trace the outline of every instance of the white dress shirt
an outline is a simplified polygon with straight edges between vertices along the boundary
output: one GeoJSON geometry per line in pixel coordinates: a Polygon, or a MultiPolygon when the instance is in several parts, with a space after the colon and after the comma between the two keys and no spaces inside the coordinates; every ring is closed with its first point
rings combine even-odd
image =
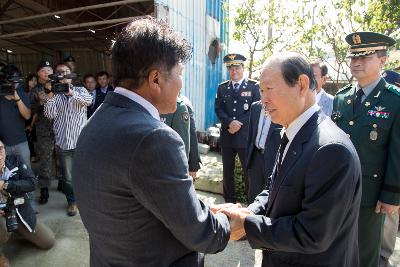
{"type": "Polygon", "coordinates": [[[293,121],[287,128],[283,128],[281,132],[281,137],[286,132],[287,137],[289,141],[288,142],[285,149],[282,160],[282,163],[290,146],[293,140],[299,131],[303,126],[311,117],[315,112],[319,111],[320,108],[317,103],[314,103],[314,104],[293,121]]]}
{"type": "Polygon", "coordinates": [[[148,101],[139,95],[129,90],[122,87],[116,87],[114,91],[114,92],[124,96],[128,98],[137,103],[143,107],[150,113],[152,117],[158,120],[160,120],[160,118],[158,110],[148,101]]]}

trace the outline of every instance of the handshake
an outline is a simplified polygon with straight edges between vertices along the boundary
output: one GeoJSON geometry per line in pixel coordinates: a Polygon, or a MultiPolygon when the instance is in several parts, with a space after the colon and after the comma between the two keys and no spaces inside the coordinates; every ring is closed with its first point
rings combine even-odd
{"type": "Polygon", "coordinates": [[[226,203],[223,204],[213,205],[210,208],[211,212],[215,214],[220,213],[224,213],[228,217],[230,224],[231,232],[230,239],[236,241],[241,239],[247,235],[244,228],[244,224],[245,218],[249,215],[254,215],[249,209],[243,208],[240,204],[226,203]]]}

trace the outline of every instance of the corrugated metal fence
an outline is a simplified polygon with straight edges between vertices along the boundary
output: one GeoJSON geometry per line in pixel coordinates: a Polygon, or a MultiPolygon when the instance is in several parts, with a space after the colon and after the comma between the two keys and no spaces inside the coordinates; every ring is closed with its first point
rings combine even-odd
{"type": "Polygon", "coordinates": [[[202,1],[186,0],[156,0],[155,2],[159,19],[164,19],[176,30],[186,37],[193,44],[193,58],[185,65],[185,71],[184,84],[182,90],[182,94],[186,96],[192,101],[195,111],[197,128],[201,130],[215,123],[216,119],[214,111],[214,99],[217,85],[221,82],[223,68],[221,56],[220,54],[213,65],[207,55],[210,43],[216,38],[225,42],[227,23],[222,23],[224,16],[221,5],[228,0],[206,0],[202,1]]]}

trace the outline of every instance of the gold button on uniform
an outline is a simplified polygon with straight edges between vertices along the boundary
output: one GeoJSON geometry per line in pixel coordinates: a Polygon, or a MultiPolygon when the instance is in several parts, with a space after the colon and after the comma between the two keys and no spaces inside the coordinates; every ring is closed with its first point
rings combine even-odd
{"type": "Polygon", "coordinates": [[[373,177],[376,178],[379,176],[377,174],[373,174],[373,177]]]}
{"type": "Polygon", "coordinates": [[[354,125],[354,121],[349,121],[349,125],[351,126],[354,125]]]}

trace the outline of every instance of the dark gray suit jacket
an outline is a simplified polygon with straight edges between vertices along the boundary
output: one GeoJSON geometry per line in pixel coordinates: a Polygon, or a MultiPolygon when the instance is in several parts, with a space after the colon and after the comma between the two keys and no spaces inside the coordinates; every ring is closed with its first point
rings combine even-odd
{"type": "Polygon", "coordinates": [[[358,219],[361,191],[360,183],[361,175],[361,169],[359,159],[355,149],[350,140],[333,122],[320,111],[314,114],[299,131],[292,142],[283,161],[281,170],[273,182],[272,190],[264,190],[249,207],[256,215],[247,217],[245,221],[245,228],[248,240],[252,248],[263,248],[263,266],[291,266],[358,267],[358,219]]]}
{"type": "Polygon", "coordinates": [[[255,152],[256,148],[255,145],[258,129],[260,113],[263,110],[261,101],[257,101],[252,104],[250,110],[249,132],[247,150],[247,164],[246,168],[249,176],[249,191],[248,193],[250,201],[253,201],[256,196],[263,190],[268,178],[272,173],[277,152],[280,142],[280,132],[283,127],[277,124],[271,123],[267,136],[265,147],[265,151],[263,155],[263,160],[258,160],[254,157],[258,156],[255,152]],[[257,164],[261,164],[262,162],[263,166],[254,166],[257,164]]]}
{"type": "Polygon", "coordinates": [[[90,258],[91,266],[99,267],[106,266],[201,266],[203,262],[203,255],[196,252],[215,253],[225,248],[230,237],[229,223],[225,215],[219,214],[214,216],[206,206],[197,198],[192,179],[188,174],[188,165],[183,142],[177,133],[163,123],[153,118],[142,106],[119,94],[110,91],[106,97],[104,103],[92,117],[80,135],[74,157],[73,170],[73,186],[82,220],[89,233],[91,254],[90,258]]]}

